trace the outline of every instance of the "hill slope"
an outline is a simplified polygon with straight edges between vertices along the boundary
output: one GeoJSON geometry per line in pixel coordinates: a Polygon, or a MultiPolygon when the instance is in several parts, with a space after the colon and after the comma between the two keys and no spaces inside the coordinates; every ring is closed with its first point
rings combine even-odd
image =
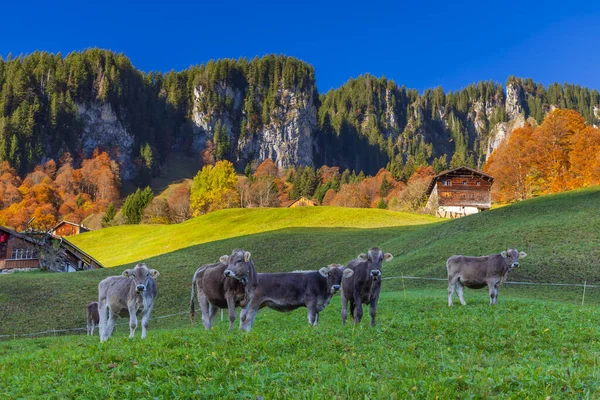
{"type": "Polygon", "coordinates": [[[113,227],[73,237],[71,241],[95,257],[108,268],[149,258],[199,244],[236,237],[294,227],[333,228],[370,228],[415,225],[440,221],[428,215],[394,212],[375,209],[359,209],[332,207],[302,207],[298,208],[229,209],[212,213],[175,225],[134,225],[113,227]]]}
{"type": "MultiPolygon", "coordinates": [[[[324,208],[289,210],[233,210],[213,214],[179,225],[187,229],[169,232],[174,227],[119,227],[81,236],[76,242],[85,250],[100,251],[114,264],[126,259],[144,258],[147,263],[161,272],[158,282],[160,295],[152,315],[157,316],[182,312],[188,308],[191,278],[198,265],[216,261],[220,255],[229,253],[233,248],[241,247],[251,251],[259,272],[315,269],[333,262],[345,263],[371,246],[378,245],[395,255],[394,261],[383,265],[384,278],[402,274],[444,278],[446,258],[454,254],[480,255],[494,253],[513,246],[529,254],[519,269],[511,273],[511,280],[526,280],[544,282],[600,283],[600,208],[600,188],[595,188],[542,197],[465,218],[428,224],[365,228],[373,218],[381,225],[381,215],[392,225],[392,213],[380,212],[373,215],[373,210],[348,210],[345,223],[347,227],[332,227],[332,210],[324,208]],[[278,212],[287,212],[298,216],[295,222],[304,227],[285,228],[278,212]],[[214,232],[207,233],[217,241],[208,242],[202,232],[214,226],[227,230],[228,239],[214,232]],[[259,226],[272,230],[254,234],[259,226]],[[160,250],[151,252],[154,243],[160,250]],[[196,245],[192,243],[201,240],[206,242],[196,245]],[[257,223],[257,215],[265,219],[257,223]]],[[[67,328],[85,325],[85,304],[97,297],[97,284],[104,277],[120,273],[127,265],[116,268],[69,274],[17,274],[0,277],[0,335],[56,328],[67,328]]],[[[401,289],[412,282],[393,279],[384,281],[384,290],[401,289]]],[[[600,301],[600,290],[587,290],[586,303],[600,301]]],[[[543,294],[555,297],[567,292],[561,288],[543,294]]],[[[537,296],[539,292],[529,287],[520,295],[537,296]]],[[[509,292],[516,290],[509,287],[501,289],[500,299],[509,292]]],[[[435,286],[444,293],[444,283],[435,282],[435,286]]],[[[581,302],[581,290],[574,292],[576,300],[581,302]]],[[[467,302],[474,296],[474,291],[468,291],[467,302]]],[[[173,326],[173,321],[162,320],[166,326],[173,326]]],[[[424,222],[419,215],[416,222],[424,222]]]]}

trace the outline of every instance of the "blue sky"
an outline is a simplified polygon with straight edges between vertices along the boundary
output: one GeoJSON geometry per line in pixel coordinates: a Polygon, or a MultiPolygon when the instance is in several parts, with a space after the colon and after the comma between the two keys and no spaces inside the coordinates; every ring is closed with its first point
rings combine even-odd
{"type": "Polygon", "coordinates": [[[362,3],[317,1],[288,2],[284,1],[252,2],[117,1],[107,0],[100,2],[63,1],[56,5],[46,1],[32,0],[28,2],[11,1],[2,5],[2,19],[0,39],[0,53],[4,58],[10,51],[14,55],[40,50],[66,53],[91,47],[99,47],[125,53],[137,68],[146,71],[180,69],[216,58],[263,55],[273,53],[295,56],[315,66],[318,89],[323,92],[341,85],[350,78],[367,72],[377,76],[384,75],[402,85],[421,90],[441,85],[446,90],[456,90],[481,80],[493,80],[503,84],[509,75],[532,78],[540,83],[568,82],[600,90],[600,1],[541,2],[469,1],[370,1],[362,3]]]}

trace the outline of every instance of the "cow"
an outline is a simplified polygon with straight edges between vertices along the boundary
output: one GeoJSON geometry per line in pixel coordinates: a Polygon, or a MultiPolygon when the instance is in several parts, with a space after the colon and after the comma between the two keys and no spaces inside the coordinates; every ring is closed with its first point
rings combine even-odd
{"type": "Polygon", "coordinates": [[[98,302],[90,302],[87,306],[87,335],[93,336],[93,333],[96,326],[99,326],[99,321],[98,302]]]}
{"type": "Polygon", "coordinates": [[[146,338],[149,318],[153,307],[155,298],[158,292],[155,280],[160,274],[157,270],[148,268],[146,264],[138,263],[134,268],[123,271],[122,276],[112,276],[104,279],[98,284],[99,296],[99,320],[100,342],[106,341],[112,335],[117,317],[129,315],[130,327],[130,334],[129,338],[133,338],[137,324],[137,313],[142,314],[142,339],[146,338]]]}
{"type": "Polygon", "coordinates": [[[354,272],[350,269],[345,269],[342,265],[332,264],[317,271],[298,271],[287,273],[259,273],[258,286],[247,306],[242,311],[240,329],[250,331],[259,308],[267,307],[282,312],[292,311],[300,307],[306,307],[308,312],[308,321],[310,325],[316,326],[319,318],[319,313],[329,304],[332,297],[341,287],[342,279],[350,277],[354,272]]]}
{"type": "Polygon", "coordinates": [[[350,302],[350,311],[356,324],[360,323],[363,313],[362,304],[370,304],[371,326],[375,326],[376,309],[381,288],[381,269],[383,261],[389,262],[393,259],[393,255],[389,253],[385,253],[378,247],[373,247],[369,249],[367,254],[362,253],[355,259],[349,262],[346,267],[354,271],[353,275],[347,279],[343,279],[341,296],[342,308],[341,312],[342,324],[345,325],[348,313],[348,302],[350,302]]]}
{"type": "Polygon", "coordinates": [[[234,249],[231,255],[222,255],[219,263],[202,265],[198,268],[193,277],[190,304],[190,319],[194,322],[195,312],[195,288],[197,292],[197,299],[202,312],[202,318],[205,329],[209,330],[213,327],[214,318],[219,308],[228,308],[230,325],[228,329],[233,330],[236,317],[236,307],[244,307],[256,289],[258,282],[258,275],[251,259],[251,253],[241,249],[234,249]]]}
{"type": "Polygon", "coordinates": [[[452,300],[454,289],[462,305],[466,305],[463,295],[463,290],[465,286],[473,289],[479,289],[487,286],[489,289],[490,305],[497,304],[498,288],[506,279],[509,272],[513,269],[519,267],[519,258],[524,258],[528,255],[524,252],[518,252],[516,249],[512,248],[497,254],[480,257],[474,257],[457,255],[449,258],[446,264],[448,275],[448,306],[452,306],[452,300]]]}

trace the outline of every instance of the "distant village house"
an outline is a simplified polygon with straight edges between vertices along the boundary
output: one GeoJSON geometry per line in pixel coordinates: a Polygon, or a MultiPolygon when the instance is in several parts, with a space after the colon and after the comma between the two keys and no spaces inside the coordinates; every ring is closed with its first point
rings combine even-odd
{"type": "Polygon", "coordinates": [[[49,231],[54,236],[64,237],[65,236],[71,236],[79,234],[90,231],[92,230],[88,228],[82,224],[78,224],[64,220],[60,222],[49,231]]]}
{"type": "Polygon", "coordinates": [[[482,172],[463,166],[458,168],[442,172],[433,178],[426,192],[428,199],[427,208],[435,210],[436,216],[444,218],[455,218],[477,213],[491,208],[491,188],[494,178],[482,172]]]}
{"type": "Polygon", "coordinates": [[[45,233],[22,233],[0,226],[0,272],[4,273],[18,270],[41,269],[60,272],[70,272],[89,269],[102,268],[101,264],[95,259],[64,238],[55,238],[45,233]]]}
{"type": "Polygon", "coordinates": [[[312,206],[316,206],[317,204],[313,201],[305,197],[301,196],[301,197],[294,201],[286,207],[291,208],[297,207],[312,206]]]}

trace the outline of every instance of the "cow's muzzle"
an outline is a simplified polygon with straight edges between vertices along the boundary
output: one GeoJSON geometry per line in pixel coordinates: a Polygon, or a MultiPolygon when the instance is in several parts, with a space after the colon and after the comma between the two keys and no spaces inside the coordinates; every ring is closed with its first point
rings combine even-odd
{"type": "Polygon", "coordinates": [[[145,291],[146,288],[145,285],[141,285],[141,284],[136,286],[136,290],[137,292],[141,292],[145,291]]]}
{"type": "Polygon", "coordinates": [[[334,294],[335,293],[340,290],[341,286],[339,285],[332,285],[331,290],[334,294]]]}
{"type": "Polygon", "coordinates": [[[381,275],[381,271],[379,270],[372,270],[371,272],[371,276],[372,276],[374,280],[378,280],[381,275]]]}
{"type": "Polygon", "coordinates": [[[224,272],[224,276],[227,277],[235,277],[235,274],[230,270],[225,270],[224,272]]]}
{"type": "Polygon", "coordinates": [[[517,262],[513,263],[512,262],[511,268],[515,268],[519,267],[519,263],[517,262]]]}

